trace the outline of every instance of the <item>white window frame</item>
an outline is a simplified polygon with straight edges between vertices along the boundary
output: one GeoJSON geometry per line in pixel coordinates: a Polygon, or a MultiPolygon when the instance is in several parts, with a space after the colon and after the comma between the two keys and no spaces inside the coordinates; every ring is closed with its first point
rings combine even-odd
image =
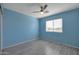
{"type": "Polygon", "coordinates": [[[46,32],[58,32],[62,33],[63,31],[63,22],[62,18],[57,18],[59,19],[50,20],[46,21],[46,32]]]}
{"type": "Polygon", "coordinates": [[[46,32],[53,32],[53,21],[51,20],[47,21],[46,22],[46,32]]]}

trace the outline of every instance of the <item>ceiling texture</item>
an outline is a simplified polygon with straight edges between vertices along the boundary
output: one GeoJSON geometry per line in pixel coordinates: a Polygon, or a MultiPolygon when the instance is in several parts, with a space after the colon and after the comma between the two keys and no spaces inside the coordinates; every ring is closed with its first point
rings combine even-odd
{"type": "Polygon", "coordinates": [[[79,8],[79,3],[6,3],[2,4],[3,7],[11,10],[16,11],[23,14],[31,16],[38,18],[46,17],[47,16],[56,14],[62,12],[70,10],[77,8],[79,8]],[[32,12],[41,10],[40,9],[40,5],[44,6],[46,4],[49,6],[45,9],[50,12],[48,13],[43,14],[37,13],[32,13],[32,12]]]}

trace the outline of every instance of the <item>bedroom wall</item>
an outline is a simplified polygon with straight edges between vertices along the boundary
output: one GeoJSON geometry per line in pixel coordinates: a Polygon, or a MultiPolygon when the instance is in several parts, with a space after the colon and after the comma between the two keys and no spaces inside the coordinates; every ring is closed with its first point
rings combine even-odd
{"type": "Polygon", "coordinates": [[[35,18],[34,17],[22,14],[15,11],[14,11],[4,8],[3,11],[4,12],[3,17],[3,48],[7,48],[7,47],[15,45],[22,42],[26,42],[32,40],[38,39],[38,20],[35,18]]]}
{"type": "Polygon", "coordinates": [[[64,12],[57,14],[46,17],[42,18],[39,19],[39,28],[40,26],[39,31],[39,36],[41,40],[47,40],[60,43],[63,44],[72,46],[77,47],[79,48],[79,8],[76,9],[64,12]],[[58,18],[58,17],[62,17],[63,21],[63,33],[51,32],[46,32],[45,29],[45,24],[47,20],[52,20],[58,18]]]}

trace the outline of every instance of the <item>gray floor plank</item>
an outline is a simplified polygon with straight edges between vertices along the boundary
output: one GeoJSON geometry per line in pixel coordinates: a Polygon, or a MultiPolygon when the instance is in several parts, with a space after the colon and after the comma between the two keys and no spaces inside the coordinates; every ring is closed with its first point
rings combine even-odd
{"type": "Polygon", "coordinates": [[[52,42],[40,40],[36,40],[34,41],[33,41],[26,43],[13,47],[5,49],[4,50],[3,54],[6,55],[79,55],[79,49],[76,49],[71,47],[63,46],[65,45],[56,44],[52,42]],[[4,54],[4,52],[5,52],[5,53],[4,54]]]}

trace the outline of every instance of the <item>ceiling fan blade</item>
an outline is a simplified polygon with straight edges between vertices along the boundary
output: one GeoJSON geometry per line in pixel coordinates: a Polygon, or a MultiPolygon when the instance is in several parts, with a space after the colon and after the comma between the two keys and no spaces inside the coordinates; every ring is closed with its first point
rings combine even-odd
{"type": "Polygon", "coordinates": [[[41,11],[35,11],[31,13],[37,13],[41,11]]]}
{"type": "Polygon", "coordinates": [[[45,10],[46,9],[48,5],[45,5],[43,9],[45,10]]]}
{"type": "Polygon", "coordinates": [[[40,8],[42,9],[40,11],[42,12],[43,11],[43,7],[41,6],[40,8]]]}

